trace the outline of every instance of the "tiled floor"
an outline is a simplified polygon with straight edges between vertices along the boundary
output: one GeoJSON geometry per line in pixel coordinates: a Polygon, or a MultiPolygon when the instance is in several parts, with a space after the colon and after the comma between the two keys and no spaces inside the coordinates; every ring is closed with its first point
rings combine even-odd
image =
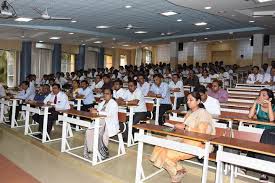
{"type": "MultiPolygon", "coordinates": [[[[130,183],[134,182],[135,175],[136,155],[136,146],[126,149],[127,154],[123,156],[108,162],[92,167],[89,163],[71,156],[71,155],[60,152],[60,141],[44,144],[28,136],[23,136],[23,128],[11,129],[1,123],[0,128],[0,153],[12,161],[18,166],[31,175],[43,183],[106,183],[130,183]]],[[[185,162],[183,163],[188,170],[188,173],[182,182],[191,183],[198,183],[201,179],[201,167],[185,162]]],[[[148,160],[148,159],[153,147],[145,145],[144,166],[144,170],[146,175],[157,170],[148,160]]],[[[146,182],[151,183],[170,183],[168,174],[164,171],[146,182]]],[[[70,138],[70,144],[74,145],[83,144],[83,132],[77,132],[71,140],[70,138]]],[[[215,176],[215,172],[211,169],[208,175],[208,182],[214,182],[215,176]]],[[[117,143],[111,143],[110,146],[111,154],[115,153],[117,149],[117,143]]],[[[235,181],[236,183],[255,182],[247,179],[242,178],[235,181]]],[[[60,136],[60,127],[56,126],[54,132],[55,136],[60,136]]],[[[224,182],[229,182],[227,176],[224,182]]],[[[80,149],[78,154],[82,154],[80,149]]]]}

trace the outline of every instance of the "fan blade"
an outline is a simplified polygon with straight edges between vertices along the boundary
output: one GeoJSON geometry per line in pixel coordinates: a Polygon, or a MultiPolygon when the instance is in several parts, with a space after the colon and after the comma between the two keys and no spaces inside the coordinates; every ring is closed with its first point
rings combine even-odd
{"type": "Polygon", "coordinates": [[[38,14],[43,15],[44,12],[36,7],[32,7],[32,9],[38,13],[38,14]]]}
{"type": "Polygon", "coordinates": [[[64,17],[50,17],[51,20],[72,20],[72,18],[64,17]]]}

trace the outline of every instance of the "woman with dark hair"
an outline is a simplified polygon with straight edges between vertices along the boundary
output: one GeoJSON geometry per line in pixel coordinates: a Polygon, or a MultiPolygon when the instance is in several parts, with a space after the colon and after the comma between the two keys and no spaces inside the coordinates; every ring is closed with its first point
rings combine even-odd
{"type": "MultiPolygon", "coordinates": [[[[103,96],[104,100],[100,103],[98,104],[97,108],[94,108],[90,109],[90,112],[93,113],[106,116],[105,118],[101,119],[100,118],[99,125],[101,126],[99,130],[98,147],[98,151],[100,155],[102,160],[103,160],[109,157],[108,145],[109,143],[109,138],[116,135],[119,131],[118,110],[118,105],[116,101],[112,98],[113,94],[113,90],[109,88],[105,88],[103,91],[103,96]]],[[[90,159],[92,158],[92,154],[94,139],[94,129],[87,129],[85,136],[84,153],[84,158],[90,159]]]]}
{"type": "MultiPolygon", "coordinates": [[[[274,122],[275,110],[275,101],[273,91],[272,91],[268,89],[262,89],[260,92],[259,97],[255,101],[251,109],[250,110],[248,117],[258,119],[259,121],[270,122],[274,122]]],[[[264,125],[257,125],[257,128],[269,129],[274,128],[274,126],[264,125]]]]}
{"type": "MultiPolygon", "coordinates": [[[[175,129],[184,129],[188,131],[198,132],[199,133],[210,134],[215,135],[215,129],[214,124],[212,121],[212,116],[205,110],[204,106],[201,101],[201,97],[199,92],[193,92],[187,95],[187,104],[190,109],[184,118],[184,123],[175,125],[175,129]]],[[[195,156],[188,154],[161,147],[155,147],[151,157],[151,160],[157,168],[164,168],[168,172],[171,177],[171,182],[176,183],[181,181],[186,172],[186,171],[179,162],[180,161],[193,158],[195,156]]],[[[202,147],[203,145],[201,142],[168,136],[167,139],[185,143],[195,146],[202,147]]]]}

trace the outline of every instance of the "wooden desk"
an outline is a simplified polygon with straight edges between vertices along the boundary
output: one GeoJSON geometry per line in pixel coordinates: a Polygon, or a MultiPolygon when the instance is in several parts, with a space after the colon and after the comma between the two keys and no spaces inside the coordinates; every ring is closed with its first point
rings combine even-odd
{"type": "Polygon", "coordinates": [[[118,106],[124,108],[128,109],[127,108],[129,109],[129,114],[126,109],[126,112],[129,116],[128,127],[128,132],[127,147],[131,147],[131,146],[135,145],[134,138],[132,132],[133,125],[134,109],[139,105],[132,104],[129,104],[125,105],[120,105],[118,106]]]}
{"type": "Polygon", "coordinates": [[[138,129],[139,129],[139,133],[135,133],[135,138],[138,142],[138,152],[137,156],[136,175],[135,183],[140,183],[144,181],[161,172],[163,170],[160,170],[146,177],[144,175],[142,164],[143,148],[143,144],[145,143],[166,148],[196,156],[200,158],[204,158],[203,168],[202,183],[207,183],[208,162],[210,149],[210,141],[217,137],[211,135],[195,133],[196,132],[190,132],[181,130],[177,130],[173,132],[167,132],[162,130],[166,127],[156,125],[148,124],[139,124],[133,126],[138,129]],[[166,139],[158,137],[154,137],[150,135],[145,135],[144,130],[151,131],[165,135],[168,135],[198,141],[205,143],[205,147],[203,148],[184,143],[166,139]]]}
{"type": "Polygon", "coordinates": [[[100,157],[98,150],[98,143],[99,131],[100,125],[99,120],[105,117],[105,116],[90,113],[90,112],[79,111],[74,109],[68,109],[70,110],[66,110],[58,111],[63,113],[63,115],[59,115],[58,117],[60,121],[63,121],[62,126],[62,133],[61,148],[61,152],[66,152],[81,159],[85,160],[92,163],[94,165],[98,164],[98,157],[100,157]],[[94,134],[93,138],[94,138],[93,150],[93,154],[92,161],[89,160],[82,157],[70,151],[81,148],[84,146],[80,146],[73,148],[70,147],[68,142],[67,139],[68,126],[70,126],[70,124],[73,124],[88,128],[89,129],[94,129],[94,134]],[[68,114],[84,118],[89,119],[88,121],[74,118],[72,117],[68,117],[68,114]],[[89,120],[94,120],[94,124],[93,122],[89,120]]]}
{"type": "Polygon", "coordinates": [[[226,102],[224,103],[220,103],[220,106],[223,107],[237,107],[242,108],[249,109],[253,106],[252,105],[248,103],[234,102],[226,102]]]}
{"type": "Polygon", "coordinates": [[[154,101],[156,107],[155,116],[155,124],[158,125],[159,125],[159,120],[158,122],[159,118],[159,114],[160,100],[163,98],[159,97],[155,97],[145,96],[145,99],[149,99],[154,101]]]}
{"type": "MultiPolygon", "coordinates": [[[[33,104],[26,104],[26,106],[22,106],[22,111],[23,109],[26,113],[25,124],[24,134],[32,137],[42,141],[42,143],[50,142],[58,140],[61,138],[51,139],[47,131],[48,121],[49,109],[55,106],[51,105],[46,105],[43,103],[35,103],[33,104]],[[42,139],[39,139],[33,135],[38,134],[41,132],[33,132],[30,126],[35,125],[33,124],[30,125],[30,113],[41,115],[43,115],[43,120],[42,135],[42,139]]],[[[71,128],[69,132],[71,136],[72,135],[71,128]]]]}
{"type": "Polygon", "coordinates": [[[235,149],[258,153],[259,154],[267,155],[271,156],[275,156],[275,145],[271,145],[254,142],[248,141],[246,140],[234,139],[226,137],[218,137],[220,138],[213,139],[211,143],[219,146],[217,153],[216,159],[217,163],[216,178],[216,183],[218,183],[222,182],[223,176],[223,163],[225,163],[230,164],[232,169],[231,170],[230,182],[234,182],[234,174],[232,170],[234,170],[234,166],[239,166],[259,171],[268,173],[269,174],[275,174],[275,163],[263,160],[245,156],[228,152],[223,151],[223,147],[233,148],[235,149]]]}

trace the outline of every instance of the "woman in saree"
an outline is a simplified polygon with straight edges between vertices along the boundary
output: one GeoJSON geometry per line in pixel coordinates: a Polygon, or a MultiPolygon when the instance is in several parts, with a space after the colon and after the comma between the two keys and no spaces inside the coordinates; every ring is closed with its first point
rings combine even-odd
{"type": "MultiPolygon", "coordinates": [[[[184,118],[184,123],[175,125],[175,129],[184,129],[189,131],[208,134],[215,135],[215,129],[214,124],[212,121],[212,117],[205,109],[201,101],[201,95],[197,92],[193,92],[187,95],[187,104],[190,109],[184,118]]],[[[155,147],[151,157],[151,160],[157,168],[164,168],[169,174],[171,178],[171,183],[177,183],[181,182],[183,178],[187,171],[181,164],[180,161],[190,159],[195,156],[188,154],[161,147],[155,147]]],[[[205,146],[201,142],[168,136],[167,139],[185,143],[196,146],[201,147],[205,146]]]]}

